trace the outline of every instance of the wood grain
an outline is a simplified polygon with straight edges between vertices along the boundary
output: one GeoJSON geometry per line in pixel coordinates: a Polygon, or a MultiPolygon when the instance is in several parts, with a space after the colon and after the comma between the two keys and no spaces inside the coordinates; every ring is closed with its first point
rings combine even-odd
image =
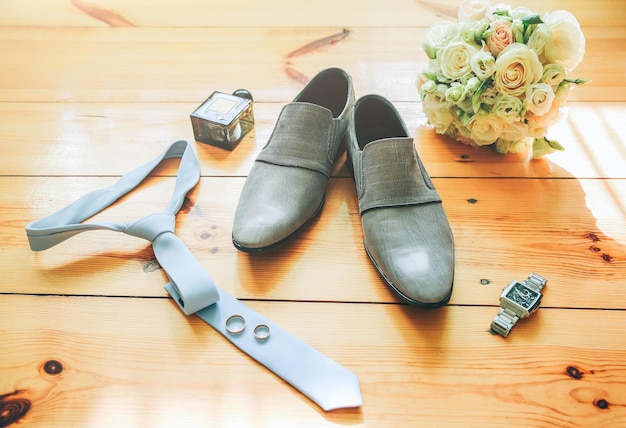
{"type": "MultiPolygon", "coordinates": [[[[626,184],[623,180],[515,179],[435,179],[455,235],[457,264],[452,304],[497,305],[500,290],[513,278],[524,278],[533,270],[550,273],[550,286],[542,304],[555,307],[604,308],[625,309],[623,274],[626,268],[626,184]],[[603,210],[597,210],[598,201],[602,201],[603,210]]],[[[313,225],[277,251],[266,254],[249,255],[238,252],[231,242],[232,221],[244,178],[203,178],[183,212],[178,215],[177,232],[221,287],[241,298],[281,300],[369,302],[399,302],[377,274],[362,247],[362,232],[353,179],[349,178],[332,179],[327,190],[327,203],[320,217],[313,225]]],[[[0,270],[5,273],[4,291],[13,293],[142,296],[166,296],[162,287],[167,281],[147,241],[113,232],[87,232],[44,252],[34,253],[29,250],[24,230],[26,223],[59,209],[90,190],[113,184],[114,178],[0,178],[0,186],[13,189],[14,193],[0,195],[0,207],[15,205],[22,194],[31,194],[31,200],[17,209],[0,212],[7,225],[0,228],[0,239],[10,246],[0,252],[0,270]],[[24,272],[19,266],[31,266],[35,269],[24,272]],[[65,189],[61,198],[58,193],[59,188],[65,189]]],[[[174,183],[174,178],[152,178],[140,189],[93,220],[131,221],[166,208],[174,183]]]]}
{"type": "MultiPolygon", "coordinates": [[[[47,26],[82,27],[238,27],[283,27],[287,25],[302,27],[337,26],[359,26],[388,28],[414,26],[428,26],[437,20],[456,19],[459,1],[453,0],[375,0],[366,2],[321,0],[314,3],[292,4],[277,0],[265,1],[262,10],[244,0],[234,0],[227,2],[201,2],[190,0],[174,2],[145,3],[140,1],[128,2],[121,0],[39,0],[37,11],[46,13],[34,13],[32,7],[20,0],[4,0],[3,13],[0,17],[0,25],[47,26]]],[[[510,0],[505,3],[514,7],[523,6],[537,12],[544,12],[562,9],[575,11],[582,26],[624,26],[624,6],[618,1],[591,2],[582,0],[510,0]]]]}
{"type": "MultiPolygon", "coordinates": [[[[512,0],[506,3],[540,12],[564,9],[575,13],[587,38],[585,59],[571,76],[591,79],[591,83],[576,88],[560,121],[547,134],[567,149],[534,161],[527,153],[505,156],[447,140],[428,128],[414,81],[428,61],[420,46],[429,26],[442,19],[455,19],[458,0],[329,1],[303,2],[91,0],[4,0],[0,8],[0,273],[0,427],[338,427],[626,427],[626,213],[626,6],[618,0],[512,0]],[[329,182],[324,210],[312,225],[275,252],[253,256],[238,252],[231,243],[232,221],[241,190],[255,159],[269,137],[281,109],[321,68],[340,66],[352,75],[357,97],[374,92],[389,98],[398,108],[439,191],[454,233],[456,249],[455,284],[450,305],[431,312],[404,304],[384,283],[365,254],[354,183],[340,154],[329,182]],[[361,408],[326,412],[237,349],[197,317],[184,317],[164,291],[166,279],[147,241],[111,232],[87,232],[42,253],[31,252],[23,229],[28,222],[54,212],[88,191],[111,184],[127,171],[150,160],[176,139],[192,141],[203,175],[177,217],[176,231],[220,286],[359,375],[365,405],[361,408]],[[214,90],[229,92],[244,87],[254,94],[255,128],[233,153],[194,142],[189,115],[214,90]],[[487,333],[503,286],[533,271],[549,277],[541,308],[504,339],[487,333]]],[[[164,208],[169,200],[178,164],[168,160],[139,189],[96,217],[127,222],[164,208]]]]}
{"type": "MultiPolygon", "coordinates": [[[[180,139],[195,142],[189,116],[204,98],[204,92],[195,103],[0,103],[0,131],[6,138],[4,156],[0,157],[0,173],[10,176],[35,175],[44,176],[119,176],[154,157],[172,142],[180,139]]],[[[531,160],[529,151],[518,155],[501,156],[488,148],[475,149],[438,135],[428,126],[420,103],[399,102],[395,103],[415,140],[420,156],[432,177],[455,177],[626,178],[626,135],[621,129],[626,120],[626,102],[595,103],[569,102],[562,119],[550,129],[548,137],[559,141],[566,149],[539,160],[531,160]]],[[[230,152],[204,144],[194,144],[195,152],[200,160],[203,176],[247,176],[257,155],[268,140],[283,103],[256,103],[254,107],[255,128],[234,151],[230,152]]],[[[333,176],[348,177],[344,155],[338,160],[333,176]]],[[[176,169],[165,169],[161,173],[173,175],[176,169]]]]}
{"type": "MultiPolygon", "coordinates": [[[[418,95],[415,85],[417,74],[427,66],[427,57],[420,47],[427,27],[349,28],[349,35],[336,43],[322,44],[305,54],[289,58],[291,53],[320,40],[325,40],[344,31],[343,27],[319,27],[181,28],[65,28],[61,32],[57,27],[48,28],[12,27],[0,28],[0,50],[8,67],[0,68],[0,101],[41,102],[191,102],[199,104],[212,90],[232,91],[240,87],[248,89],[257,101],[285,103],[293,99],[302,87],[301,79],[313,77],[319,70],[333,66],[342,67],[353,76],[358,97],[372,92],[381,94],[393,101],[418,101],[418,95]],[[220,55],[213,53],[218,45],[220,55]]],[[[583,63],[572,73],[572,77],[586,77],[594,83],[578,87],[570,96],[571,101],[623,101],[626,97],[626,61],[616,54],[615,47],[626,43],[626,27],[590,27],[586,32],[588,53],[583,63]],[[606,57],[612,58],[611,62],[601,62],[606,57]]]]}
{"type": "Polygon", "coordinates": [[[401,306],[372,304],[348,305],[333,303],[249,302],[252,306],[359,375],[364,396],[364,408],[323,413],[292,388],[236,350],[218,334],[196,317],[187,318],[166,299],[69,298],[62,297],[5,296],[0,303],[1,314],[20,321],[0,337],[0,346],[13,352],[3,355],[3,365],[11,369],[0,381],[1,390],[16,393],[1,400],[28,400],[32,407],[22,421],[28,426],[109,426],[113,425],[188,426],[327,426],[349,424],[355,426],[413,426],[416,420],[428,426],[526,426],[531,419],[535,426],[617,426],[624,421],[626,358],[623,339],[607,330],[599,331],[597,325],[611,323],[618,332],[626,330],[626,321],[620,312],[588,310],[581,316],[572,310],[542,309],[533,319],[524,320],[506,340],[486,332],[494,308],[476,307],[449,307],[439,311],[415,311],[401,306]],[[386,335],[371,336],[375,331],[386,331],[386,335]]]}

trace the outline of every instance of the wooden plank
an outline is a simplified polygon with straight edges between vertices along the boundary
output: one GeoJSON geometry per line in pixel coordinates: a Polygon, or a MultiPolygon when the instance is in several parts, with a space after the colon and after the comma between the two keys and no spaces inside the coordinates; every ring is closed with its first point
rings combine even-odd
{"type": "MultiPolygon", "coordinates": [[[[626,249],[626,141],[622,128],[626,118],[625,5],[612,0],[511,0],[506,3],[538,11],[564,9],[575,11],[587,38],[586,58],[573,75],[593,80],[572,93],[569,112],[548,134],[567,149],[534,162],[525,154],[504,157],[447,140],[428,129],[415,86],[416,75],[427,63],[420,44],[430,24],[454,17],[458,0],[398,0],[293,2],[202,1],[43,0],[32,2],[4,0],[0,9],[0,133],[3,151],[0,160],[0,255],[0,426],[162,426],[311,427],[344,425],[379,427],[449,426],[626,427],[626,249]],[[456,240],[456,279],[450,306],[427,312],[401,303],[383,282],[365,254],[354,186],[341,155],[329,184],[326,205],[318,221],[276,252],[253,256],[238,252],[231,243],[232,220],[245,177],[271,132],[279,112],[317,71],[330,66],[340,66],[353,75],[357,96],[376,92],[394,101],[416,138],[416,146],[443,198],[456,240]],[[204,175],[177,218],[177,232],[220,286],[353,371],[361,378],[364,407],[323,413],[315,404],[239,351],[197,317],[184,317],[162,288],[167,279],[146,241],[112,232],[86,233],[43,253],[29,250],[24,225],[62,207],[88,191],[114,182],[120,175],[156,156],[169,143],[180,138],[193,141],[188,114],[214,90],[230,91],[247,87],[255,97],[256,130],[233,152],[195,144],[204,175]],[[540,311],[521,322],[507,339],[487,333],[503,286],[513,279],[522,279],[533,270],[549,278],[540,311]]],[[[171,160],[146,181],[146,185],[98,218],[129,221],[165,208],[172,190],[177,163],[171,160]]]]}
{"type": "MultiPolygon", "coordinates": [[[[112,26],[116,27],[129,26],[145,27],[166,26],[184,27],[235,26],[262,27],[299,26],[376,26],[380,27],[427,26],[441,19],[456,19],[459,0],[395,0],[391,2],[384,0],[361,2],[355,0],[338,2],[329,0],[292,4],[277,0],[265,1],[261,12],[244,0],[232,0],[228,2],[203,2],[188,0],[173,2],[158,2],[111,0],[40,0],[36,9],[20,0],[4,0],[0,20],[0,25],[41,26],[112,26]]],[[[621,2],[605,0],[591,2],[580,0],[510,0],[505,3],[513,7],[524,6],[536,12],[543,12],[563,9],[576,11],[578,19],[583,26],[605,26],[612,27],[624,25],[624,10],[621,2]]]]}
{"type": "MultiPolygon", "coordinates": [[[[417,74],[427,66],[427,58],[420,45],[427,29],[408,27],[379,28],[361,27],[344,31],[343,27],[229,28],[36,28],[0,27],[0,51],[7,66],[0,68],[0,101],[141,102],[186,102],[199,103],[213,89],[227,90],[245,87],[261,102],[289,102],[306,81],[322,69],[333,66],[342,67],[353,76],[357,94],[378,93],[394,101],[419,101],[415,83],[417,74]]],[[[572,77],[586,77],[594,82],[576,89],[571,96],[571,101],[623,101],[626,97],[626,62],[619,57],[608,63],[603,58],[613,58],[626,42],[626,27],[592,27],[587,30],[587,56],[581,65],[572,73],[572,77]]]]}
{"type": "Polygon", "coordinates": [[[249,304],[358,375],[364,399],[363,408],[324,413],[301,394],[236,349],[197,317],[185,317],[172,302],[162,299],[134,299],[14,296],[0,296],[0,311],[5,321],[0,332],[1,353],[0,408],[24,399],[31,406],[19,422],[31,427],[68,426],[251,426],[333,426],[337,425],[407,427],[419,422],[420,426],[618,426],[626,420],[626,342],[620,332],[626,331],[626,319],[617,311],[543,309],[520,323],[507,339],[486,332],[495,307],[450,307],[437,311],[421,311],[396,305],[253,302],[249,304]]]}
{"type": "MultiPolygon", "coordinates": [[[[454,231],[457,255],[455,288],[451,303],[497,305],[500,291],[511,280],[524,278],[533,270],[550,279],[543,305],[555,307],[625,308],[626,246],[626,180],[440,179],[435,180],[454,231]]],[[[277,251],[253,256],[238,252],[231,243],[232,221],[244,178],[212,178],[204,180],[189,196],[190,201],[178,216],[177,232],[222,288],[241,298],[285,300],[369,302],[393,302],[398,301],[380,278],[362,248],[362,233],[353,180],[349,178],[332,179],[327,190],[327,203],[321,216],[312,226],[277,251]]],[[[115,178],[67,177],[0,177],[0,188],[11,189],[0,194],[0,240],[0,271],[4,273],[3,291],[9,293],[164,296],[165,275],[159,268],[147,241],[111,232],[93,232],[82,234],[46,252],[33,253],[29,250],[24,230],[25,223],[56,211],[88,191],[110,184],[115,178]]],[[[167,204],[174,182],[173,178],[151,178],[145,187],[98,217],[102,220],[130,221],[163,209],[167,204]]]]}
{"type": "MultiPolygon", "coordinates": [[[[211,91],[199,94],[197,103],[0,103],[0,135],[4,136],[4,156],[0,157],[0,175],[76,176],[119,176],[154,157],[173,141],[180,139],[194,141],[189,115],[211,91]]],[[[416,145],[430,175],[434,177],[519,177],[582,178],[626,178],[626,152],[626,137],[621,130],[621,124],[626,122],[626,102],[599,103],[568,102],[562,119],[551,128],[548,136],[561,142],[566,150],[538,160],[529,160],[529,152],[518,155],[500,156],[488,148],[475,149],[436,134],[427,124],[420,103],[395,102],[411,133],[416,139],[416,145]]],[[[254,106],[255,128],[235,150],[230,152],[203,144],[195,145],[204,176],[247,176],[258,154],[269,138],[283,103],[259,103],[254,106]]],[[[348,177],[344,155],[338,161],[334,176],[348,177]]],[[[294,88],[292,98],[299,91],[294,88]]],[[[171,174],[174,170],[163,170],[171,174]]]]}

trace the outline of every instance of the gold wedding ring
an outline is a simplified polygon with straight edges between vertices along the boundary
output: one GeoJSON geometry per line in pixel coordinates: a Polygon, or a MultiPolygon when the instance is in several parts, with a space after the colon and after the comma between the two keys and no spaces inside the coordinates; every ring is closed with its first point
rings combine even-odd
{"type": "Polygon", "coordinates": [[[260,324],[254,327],[254,337],[259,341],[266,341],[270,336],[270,329],[268,325],[264,324],[260,324]]]}
{"type": "Polygon", "coordinates": [[[228,333],[232,335],[239,335],[245,330],[246,326],[246,322],[244,316],[237,314],[232,315],[226,320],[225,327],[228,333]]]}

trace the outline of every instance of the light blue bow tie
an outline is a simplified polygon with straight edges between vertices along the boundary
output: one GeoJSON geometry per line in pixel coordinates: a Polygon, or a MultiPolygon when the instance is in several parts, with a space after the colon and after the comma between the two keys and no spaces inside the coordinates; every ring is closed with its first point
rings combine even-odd
{"type": "Polygon", "coordinates": [[[180,210],[186,194],[196,185],[200,177],[200,166],[190,145],[185,141],[177,141],[172,144],[156,159],[127,173],[111,186],[90,192],[56,213],[32,222],[25,227],[30,246],[33,251],[46,250],[79,233],[91,230],[113,230],[145,239],[152,243],[155,256],[170,280],[164,287],[186,315],[195,314],[212,326],[236,346],[302,392],[325,410],[362,406],[362,400],[358,379],[356,375],[242,303],[226,292],[218,288],[210,276],[182,241],[174,234],[176,213],[180,210]],[[181,158],[173,198],[164,212],[152,214],[130,223],[106,222],[82,223],[87,219],[103,210],[136,187],[164,160],[172,158],[181,158]]]}

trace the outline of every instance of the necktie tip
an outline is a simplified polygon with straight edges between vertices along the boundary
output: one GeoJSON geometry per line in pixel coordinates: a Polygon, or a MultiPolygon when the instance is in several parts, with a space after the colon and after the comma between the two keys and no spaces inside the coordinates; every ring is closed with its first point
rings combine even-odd
{"type": "Polygon", "coordinates": [[[341,409],[362,407],[363,403],[360,387],[357,379],[355,383],[346,388],[347,385],[343,384],[344,388],[336,388],[332,393],[328,393],[314,401],[325,411],[329,411],[341,409]]]}

